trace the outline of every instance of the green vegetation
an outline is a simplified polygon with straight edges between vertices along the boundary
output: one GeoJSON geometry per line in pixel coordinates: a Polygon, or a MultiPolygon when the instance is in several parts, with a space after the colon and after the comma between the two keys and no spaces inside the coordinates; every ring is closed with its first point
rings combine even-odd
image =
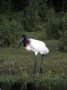
{"type": "Polygon", "coordinates": [[[0,10],[0,45],[1,47],[5,47],[6,45],[6,47],[13,46],[13,47],[17,44],[17,40],[24,31],[31,32],[37,32],[41,31],[45,33],[46,33],[47,38],[45,39],[59,39],[61,41],[59,45],[61,50],[64,49],[62,50],[67,50],[67,43],[66,45],[67,39],[67,21],[66,2],[65,0],[64,1],[62,0],[55,2],[53,1],[55,0],[31,0],[27,1],[29,0],[23,1],[25,0],[21,0],[17,1],[19,0],[12,1],[14,0],[10,0],[4,1],[6,0],[1,0],[0,3],[1,1],[0,10]],[[60,7],[61,5],[62,7],[62,8],[60,7]],[[56,6],[55,4],[56,2],[56,6]]]}
{"type": "MultiPolygon", "coordinates": [[[[46,56],[44,56],[43,65],[43,75],[41,75],[39,74],[40,60],[41,56],[40,53],[37,57],[37,59],[35,56],[33,52],[30,52],[26,51],[24,47],[20,47],[19,49],[16,47],[12,48],[14,47],[9,48],[11,47],[4,48],[0,48],[0,82],[15,83],[17,81],[19,81],[25,83],[28,81],[32,81],[33,79],[33,77],[34,63],[36,59],[38,63],[37,65],[36,72],[37,70],[35,77],[35,83],[39,85],[40,83],[42,84],[53,85],[57,84],[55,85],[66,85],[67,83],[67,53],[63,52],[60,52],[58,47],[59,43],[59,41],[57,40],[47,40],[43,39],[44,43],[45,41],[50,50],[50,53],[46,56]]],[[[39,34],[32,32],[28,33],[30,32],[26,32],[27,35],[31,35],[29,37],[31,36],[37,38],[43,37],[43,33],[38,32],[40,33],[39,34]]]]}
{"type": "MultiPolygon", "coordinates": [[[[34,63],[36,59],[34,54],[32,53],[34,52],[28,52],[22,47],[21,46],[18,50],[17,48],[21,35],[25,33],[27,36],[32,38],[42,40],[46,43],[50,50],[50,53],[46,56],[44,56],[43,65],[43,75],[41,75],[39,74],[40,60],[41,56],[39,55],[38,54],[37,61],[38,63],[36,71],[37,71],[34,81],[35,81],[37,85],[44,84],[50,88],[47,90],[54,90],[51,88],[55,88],[53,86],[57,85],[61,87],[63,85],[65,86],[67,83],[67,1],[65,0],[0,0],[0,82],[5,83],[5,82],[10,84],[11,83],[22,82],[24,87],[26,85],[27,81],[32,81],[33,77],[33,73],[34,63]]],[[[23,90],[25,90],[24,88],[23,90]]]]}

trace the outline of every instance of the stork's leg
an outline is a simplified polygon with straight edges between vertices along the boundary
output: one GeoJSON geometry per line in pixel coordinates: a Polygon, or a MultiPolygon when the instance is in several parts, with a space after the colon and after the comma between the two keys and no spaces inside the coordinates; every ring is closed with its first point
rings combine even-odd
{"type": "Polygon", "coordinates": [[[41,62],[40,69],[40,73],[43,73],[42,65],[43,63],[43,58],[44,54],[42,54],[41,62]]]}
{"type": "Polygon", "coordinates": [[[37,61],[35,61],[34,66],[34,75],[36,72],[37,61]]]}
{"type": "Polygon", "coordinates": [[[35,60],[34,65],[33,77],[33,82],[34,80],[35,74],[36,72],[37,60],[35,60]]]}

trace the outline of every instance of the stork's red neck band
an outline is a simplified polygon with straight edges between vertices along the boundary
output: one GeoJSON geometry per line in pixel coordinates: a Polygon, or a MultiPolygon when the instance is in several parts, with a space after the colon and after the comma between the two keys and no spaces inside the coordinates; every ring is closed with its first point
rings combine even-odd
{"type": "Polygon", "coordinates": [[[27,47],[29,44],[28,43],[23,47],[27,47]]]}

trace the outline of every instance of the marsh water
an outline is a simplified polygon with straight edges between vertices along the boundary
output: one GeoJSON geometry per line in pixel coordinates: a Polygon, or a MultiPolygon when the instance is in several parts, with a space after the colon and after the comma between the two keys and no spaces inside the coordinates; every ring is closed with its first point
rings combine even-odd
{"type": "Polygon", "coordinates": [[[13,84],[5,83],[1,82],[3,83],[0,82],[0,90],[67,90],[67,86],[66,85],[58,84],[60,85],[54,84],[56,85],[46,85],[48,84],[40,85],[42,84],[36,85],[35,83],[31,82],[29,82],[25,85],[21,82],[16,82],[13,84]]]}

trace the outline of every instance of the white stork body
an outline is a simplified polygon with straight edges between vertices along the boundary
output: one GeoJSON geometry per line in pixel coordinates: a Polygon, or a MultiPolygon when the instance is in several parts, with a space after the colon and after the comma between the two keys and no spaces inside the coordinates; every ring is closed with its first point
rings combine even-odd
{"type": "Polygon", "coordinates": [[[38,53],[46,55],[49,51],[49,50],[44,42],[39,40],[33,39],[29,39],[29,43],[30,42],[25,48],[27,49],[25,50],[32,51],[35,53],[36,56],[38,53]]]}

